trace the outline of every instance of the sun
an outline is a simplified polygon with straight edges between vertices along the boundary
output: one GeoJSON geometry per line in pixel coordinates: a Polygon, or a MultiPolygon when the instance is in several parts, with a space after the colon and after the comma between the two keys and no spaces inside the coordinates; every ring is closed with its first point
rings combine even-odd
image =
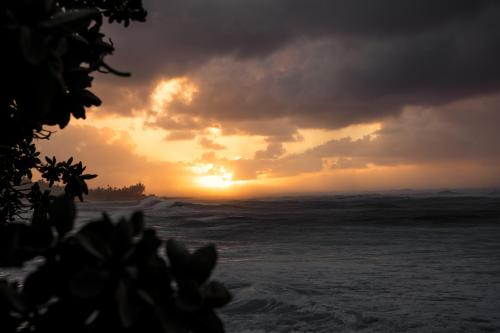
{"type": "Polygon", "coordinates": [[[224,189],[229,187],[234,184],[233,177],[233,173],[222,166],[216,166],[210,163],[208,164],[199,164],[191,167],[191,170],[197,175],[195,178],[195,183],[199,186],[206,188],[219,189],[224,189]]]}
{"type": "Polygon", "coordinates": [[[227,188],[229,187],[233,184],[232,179],[232,174],[227,174],[223,175],[210,175],[197,177],[196,182],[200,185],[204,187],[211,188],[227,188]]]}

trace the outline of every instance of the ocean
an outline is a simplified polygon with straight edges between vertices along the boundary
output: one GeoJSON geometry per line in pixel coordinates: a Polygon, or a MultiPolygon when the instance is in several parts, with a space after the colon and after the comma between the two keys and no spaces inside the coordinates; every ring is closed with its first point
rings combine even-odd
{"type": "Polygon", "coordinates": [[[135,202],[95,202],[79,204],[79,222],[93,220],[106,210],[112,217],[126,216],[136,210],[144,211],[147,224],[155,228],[161,237],[182,240],[193,249],[212,242],[217,246],[220,255],[214,278],[224,282],[234,295],[234,300],[219,312],[229,332],[500,332],[500,195],[496,193],[473,193],[438,192],[431,193],[343,195],[325,195],[244,200],[208,201],[185,199],[163,199],[151,197],[135,202]]]}

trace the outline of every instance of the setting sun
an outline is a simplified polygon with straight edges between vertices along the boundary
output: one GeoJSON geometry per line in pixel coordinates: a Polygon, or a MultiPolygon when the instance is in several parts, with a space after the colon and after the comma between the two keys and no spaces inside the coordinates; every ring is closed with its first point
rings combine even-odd
{"type": "Polygon", "coordinates": [[[195,183],[201,187],[217,189],[221,189],[230,187],[233,183],[233,173],[228,170],[222,166],[216,166],[212,164],[199,164],[190,168],[197,175],[198,175],[195,179],[195,183]]]}

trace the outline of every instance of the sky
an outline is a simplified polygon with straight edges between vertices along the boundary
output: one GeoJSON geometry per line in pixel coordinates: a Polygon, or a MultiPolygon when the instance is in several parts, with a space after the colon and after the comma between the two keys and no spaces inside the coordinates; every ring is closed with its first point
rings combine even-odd
{"type": "Polygon", "coordinates": [[[93,89],[103,100],[103,106],[88,111],[86,120],[72,120],[68,127],[54,134],[50,141],[38,143],[43,153],[63,158],[71,156],[86,162],[89,171],[99,174],[90,186],[124,186],[143,181],[149,193],[176,196],[249,196],[293,193],[435,188],[500,187],[500,2],[495,0],[348,0],[145,0],[144,5],[149,12],[147,23],[136,23],[127,28],[114,25],[105,27],[116,48],[116,53],[106,61],[118,69],[132,72],[132,78],[121,78],[104,75],[95,76],[93,89]]]}

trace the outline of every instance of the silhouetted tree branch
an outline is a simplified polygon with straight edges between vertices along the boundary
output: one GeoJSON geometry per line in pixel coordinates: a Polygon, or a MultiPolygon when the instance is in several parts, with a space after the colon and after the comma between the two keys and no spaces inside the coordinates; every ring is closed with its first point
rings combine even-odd
{"type": "Polygon", "coordinates": [[[114,69],[103,60],[114,51],[114,45],[101,30],[104,18],[129,26],[130,21],[145,21],[146,13],[140,0],[117,1],[107,0],[98,1],[86,0],[5,0],[0,5],[0,31],[4,69],[0,78],[0,221],[13,220],[28,209],[40,205],[37,198],[47,196],[34,185],[29,194],[19,189],[21,178],[31,179],[33,170],[37,170],[50,184],[61,183],[65,186],[68,197],[81,199],[88,191],[86,181],[96,176],[84,174],[85,167],[81,163],[56,162],[54,158],[41,159],[33,143],[33,139],[48,139],[51,133],[43,126],[58,125],[62,130],[72,118],[85,118],[86,108],[101,105],[101,100],[90,89],[93,79],[92,73],[98,71],[123,76],[130,75],[114,69]]]}

